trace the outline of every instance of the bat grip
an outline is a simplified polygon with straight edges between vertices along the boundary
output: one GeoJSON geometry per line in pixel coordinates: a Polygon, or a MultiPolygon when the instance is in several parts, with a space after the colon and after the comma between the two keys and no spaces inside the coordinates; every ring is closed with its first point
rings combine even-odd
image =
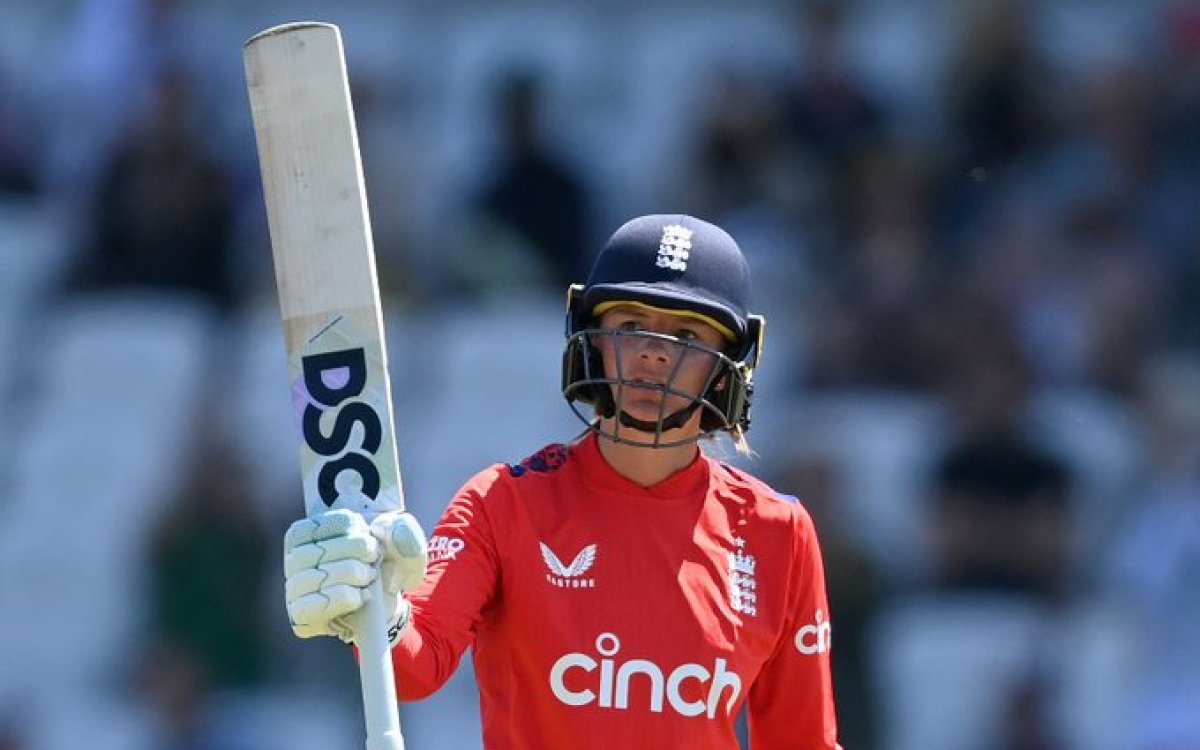
{"type": "Polygon", "coordinates": [[[387,634],[387,613],[382,610],[384,599],[381,580],[377,577],[369,587],[371,597],[359,613],[356,631],[360,673],[366,730],[366,750],[404,750],[405,745],[400,728],[393,666],[387,634]]]}

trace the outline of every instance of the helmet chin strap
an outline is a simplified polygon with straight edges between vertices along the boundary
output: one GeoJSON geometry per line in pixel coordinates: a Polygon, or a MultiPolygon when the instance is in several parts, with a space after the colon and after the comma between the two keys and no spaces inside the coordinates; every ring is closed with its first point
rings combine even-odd
{"type": "Polygon", "coordinates": [[[674,412],[662,419],[661,424],[657,420],[651,421],[637,419],[622,409],[618,415],[618,420],[621,425],[643,432],[651,434],[656,434],[684,426],[700,406],[700,402],[696,400],[690,405],[674,412]]]}

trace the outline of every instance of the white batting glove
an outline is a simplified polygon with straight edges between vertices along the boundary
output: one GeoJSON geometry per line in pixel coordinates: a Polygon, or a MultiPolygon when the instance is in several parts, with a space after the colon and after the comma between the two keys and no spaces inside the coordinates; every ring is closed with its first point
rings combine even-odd
{"type": "Polygon", "coordinates": [[[405,511],[380,514],[369,526],[360,514],[345,510],[333,510],[319,516],[297,520],[287,531],[284,542],[285,593],[289,620],[295,633],[302,638],[331,634],[347,642],[355,641],[352,616],[370,599],[369,585],[380,575],[385,598],[384,608],[389,614],[389,641],[395,643],[407,622],[410,607],[399,593],[417,587],[424,576],[427,554],[425,535],[415,517],[405,511]]]}

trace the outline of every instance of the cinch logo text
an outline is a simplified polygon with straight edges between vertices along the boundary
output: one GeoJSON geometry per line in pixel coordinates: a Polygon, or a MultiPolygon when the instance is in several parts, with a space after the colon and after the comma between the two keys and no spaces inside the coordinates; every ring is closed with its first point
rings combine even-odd
{"type": "Polygon", "coordinates": [[[335,481],[344,472],[352,472],[361,479],[361,492],[374,501],[380,490],[380,474],[372,459],[382,443],[382,420],[367,402],[351,400],[363,393],[367,378],[365,351],[361,347],[306,356],[301,359],[304,384],[308,394],[321,406],[309,402],[302,413],[302,434],[306,445],[318,455],[327,457],[340,456],[323,464],[318,472],[318,492],[323,502],[331,508],[340,496],[335,481]],[[338,409],[328,435],[322,432],[320,420],[327,409],[338,409]],[[362,439],[358,446],[350,446],[355,424],[362,425],[362,439]]]}
{"type": "Polygon", "coordinates": [[[596,705],[603,709],[629,710],[631,700],[640,705],[648,705],[650,712],[661,713],[665,704],[684,717],[704,716],[715,718],[725,696],[723,711],[731,716],[743,686],[737,673],[727,669],[727,660],[718,657],[712,668],[690,663],[677,666],[667,674],[654,662],[642,658],[619,662],[615,658],[622,648],[619,639],[615,634],[605,632],[596,637],[595,648],[600,660],[584,653],[568,653],[558,659],[551,668],[549,680],[552,691],[561,702],[570,706],[596,705]]]}
{"type": "Polygon", "coordinates": [[[800,653],[806,655],[820,654],[828,652],[831,646],[831,622],[825,619],[822,610],[818,609],[816,613],[816,622],[798,628],[795,638],[795,646],[800,653]]]}

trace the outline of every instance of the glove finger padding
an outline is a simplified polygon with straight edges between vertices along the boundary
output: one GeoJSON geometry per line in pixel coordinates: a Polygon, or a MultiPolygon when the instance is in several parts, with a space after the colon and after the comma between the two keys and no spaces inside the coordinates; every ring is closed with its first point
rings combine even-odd
{"type": "Polygon", "coordinates": [[[310,594],[304,595],[288,602],[288,614],[294,631],[301,637],[311,637],[319,635],[334,635],[347,642],[353,640],[353,632],[344,618],[360,609],[367,598],[364,590],[350,585],[338,585],[310,594]]]}
{"type": "Polygon", "coordinates": [[[347,510],[337,509],[315,516],[297,520],[289,528],[285,535],[285,550],[304,544],[340,537],[353,536],[358,530],[366,527],[366,523],[359,514],[347,510]]]}
{"type": "Polygon", "coordinates": [[[285,552],[284,567],[285,576],[289,577],[302,571],[320,568],[341,561],[354,561],[369,565],[375,564],[382,556],[383,546],[373,537],[368,534],[364,536],[335,538],[322,541],[302,544],[285,552]]]}
{"type": "Polygon", "coordinates": [[[325,564],[318,568],[300,570],[285,577],[285,593],[288,600],[327,590],[335,586],[350,586],[364,590],[375,578],[377,573],[374,567],[356,560],[343,560],[325,564]]]}
{"type": "Polygon", "coordinates": [[[298,520],[288,529],[284,539],[285,556],[284,563],[286,602],[290,623],[298,636],[334,635],[346,641],[352,640],[354,634],[345,617],[360,609],[369,597],[366,588],[378,575],[376,566],[385,548],[372,535],[369,525],[359,514],[344,510],[334,510],[322,515],[298,520]]]}
{"type": "Polygon", "coordinates": [[[383,558],[381,568],[383,585],[386,591],[392,594],[411,590],[419,586],[425,575],[428,556],[426,536],[415,516],[407,512],[389,512],[376,517],[371,524],[371,532],[383,545],[383,558]]]}

